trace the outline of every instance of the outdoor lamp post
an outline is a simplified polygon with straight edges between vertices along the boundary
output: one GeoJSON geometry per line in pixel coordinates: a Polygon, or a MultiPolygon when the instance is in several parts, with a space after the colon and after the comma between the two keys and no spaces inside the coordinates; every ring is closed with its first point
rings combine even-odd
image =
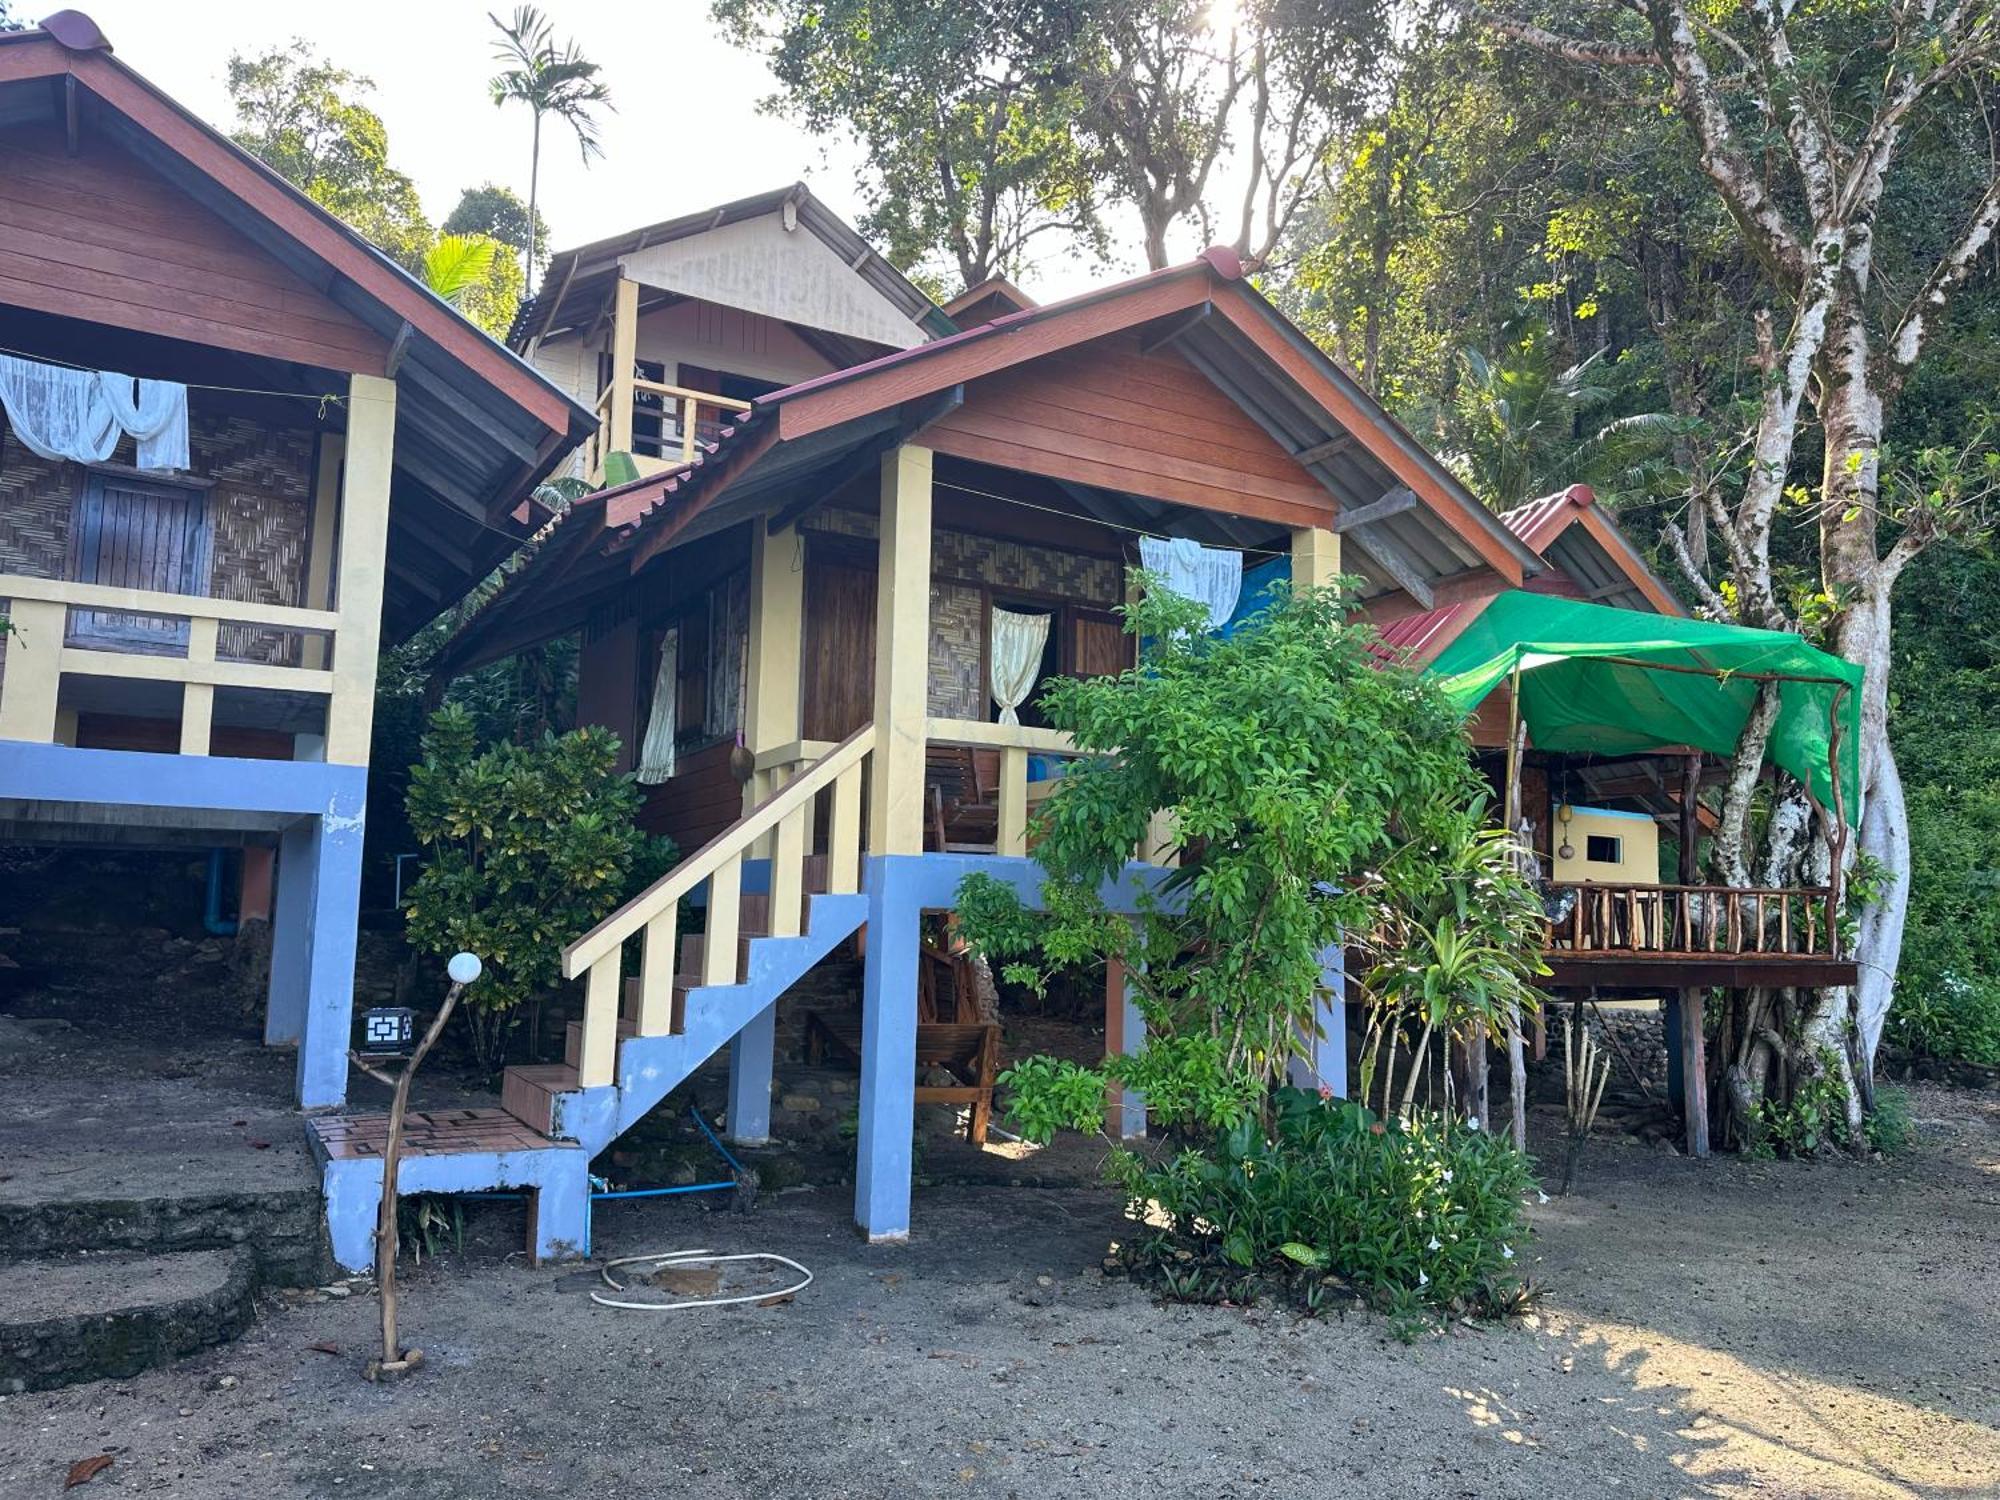
{"type": "MultiPolygon", "coordinates": [[[[416,1071],[441,1034],[465,986],[477,980],[483,971],[482,961],[472,952],[458,952],[447,962],[447,974],[451,982],[442,1006],[401,1070],[393,1076],[370,1064],[361,1053],[350,1054],[357,1067],[393,1089],[383,1155],[383,1178],[376,1236],[376,1272],[382,1324],[382,1353],[369,1361],[363,1375],[371,1381],[400,1377],[422,1365],[422,1350],[399,1346],[395,1270],[398,1246],[399,1169],[404,1123],[411,1084],[416,1071]]],[[[375,1036],[372,1023],[377,1012],[369,1012],[371,1042],[375,1036]]]]}

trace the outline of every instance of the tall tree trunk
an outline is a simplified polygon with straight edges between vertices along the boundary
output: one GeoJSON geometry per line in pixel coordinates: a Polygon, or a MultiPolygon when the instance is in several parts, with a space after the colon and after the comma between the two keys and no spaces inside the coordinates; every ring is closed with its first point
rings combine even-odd
{"type": "Polygon", "coordinates": [[[539,161],[542,115],[537,110],[533,115],[531,154],[531,175],[527,214],[527,248],[524,268],[524,288],[533,291],[535,270],[539,161]]]}

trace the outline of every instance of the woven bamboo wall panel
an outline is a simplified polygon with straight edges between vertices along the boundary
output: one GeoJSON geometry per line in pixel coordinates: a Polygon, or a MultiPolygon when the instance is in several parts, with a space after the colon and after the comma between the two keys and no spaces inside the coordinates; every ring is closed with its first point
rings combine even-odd
{"type": "MultiPolygon", "coordinates": [[[[275,428],[252,418],[200,411],[196,395],[190,434],[192,475],[215,482],[206,493],[211,565],[203,595],[232,601],[295,605],[302,602],[314,443],[311,427],[275,428]]],[[[38,458],[0,420],[0,570],[55,579],[70,575],[71,520],[88,471],[81,465],[38,458]]],[[[299,638],[295,633],[228,625],[219,633],[218,652],[224,659],[295,665],[299,658],[299,638]]],[[[136,458],[129,438],[112,454],[111,462],[130,466],[136,458]]]]}
{"type": "Polygon", "coordinates": [[[933,582],[931,589],[927,712],[933,716],[982,720],[986,715],[986,690],[982,680],[984,601],[981,590],[969,585],[933,582]]]}

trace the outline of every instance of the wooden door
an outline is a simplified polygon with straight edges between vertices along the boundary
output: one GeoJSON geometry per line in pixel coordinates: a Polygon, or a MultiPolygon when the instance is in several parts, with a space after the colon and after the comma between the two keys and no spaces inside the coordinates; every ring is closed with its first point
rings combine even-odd
{"type": "Polygon", "coordinates": [[[873,718],[876,644],[876,569],[856,563],[823,555],[809,558],[805,585],[803,735],[814,740],[840,741],[873,718]]]}
{"type": "Polygon", "coordinates": [[[1116,674],[1127,669],[1133,662],[1133,638],[1124,633],[1119,616],[1106,612],[1078,609],[1071,616],[1070,662],[1072,675],[1079,677],[1116,674]]]}
{"type": "MultiPolygon", "coordinates": [[[[71,576],[82,583],[197,596],[207,593],[210,567],[206,509],[201,491],[96,472],[87,475],[73,521],[71,576]]],[[[187,620],[75,608],[69,615],[68,641],[152,653],[176,654],[187,646],[187,620]]]]}

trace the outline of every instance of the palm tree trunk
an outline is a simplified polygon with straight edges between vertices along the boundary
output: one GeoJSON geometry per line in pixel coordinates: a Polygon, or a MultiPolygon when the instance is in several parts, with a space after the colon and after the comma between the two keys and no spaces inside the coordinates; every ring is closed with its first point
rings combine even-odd
{"type": "Polygon", "coordinates": [[[537,109],[533,114],[530,188],[527,217],[527,247],[524,268],[524,287],[528,293],[533,291],[536,236],[540,140],[542,113],[537,109]]]}

